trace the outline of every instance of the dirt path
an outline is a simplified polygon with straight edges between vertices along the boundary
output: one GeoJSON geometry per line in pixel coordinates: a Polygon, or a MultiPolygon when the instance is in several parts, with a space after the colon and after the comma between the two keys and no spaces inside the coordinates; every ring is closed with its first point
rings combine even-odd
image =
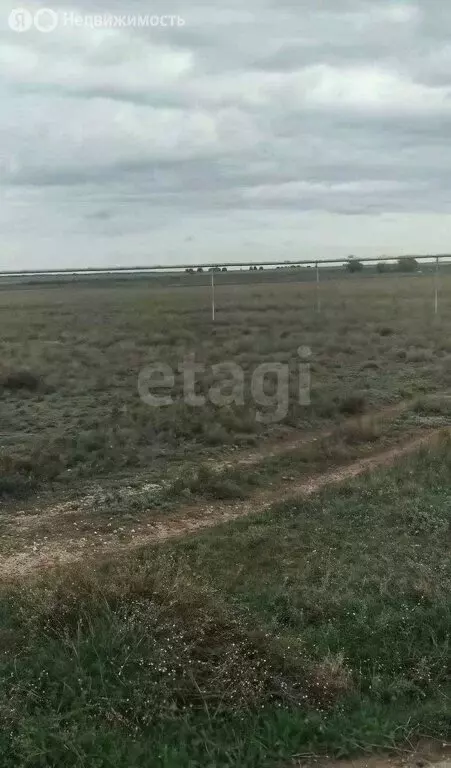
{"type": "MultiPolygon", "coordinates": [[[[287,482],[274,488],[256,492],[251,498],[234,503],[218,501],[186,506],[180,509],[176,517],[147,524],[146,531],[129,529],[120,541],[113,533],[103,534],[100,540],[50,537],[49,541],[42,542],[39,547],[33,547],[12,555],[0,557],[0,577],[4,580],[15,580],[37,570],[75,562],[87,557],[91,558],[109,554],[120,554],[142,546],[162,542],[172,538],[185,536],[245,516],[265,512],[275,504],[297,498],[307,497],[330,485],[338,484],[379,468],[391,466],[398,459],[416,452],[423,447],[431,447],[439,442],[445,431],[449,434],[451,429],[439,428],[403,441],[388,449],[301,481],[287,482]]],[[[54,515],[57,507],[53,507],[49,514],[54,515]]]]}
{"type": "MultiPolygon", "coordinates": [[[[258,448],[242,450],[230,454],[227,458],[220,460],[212,458],[205,463],[219,470],[231,467],[249,467],[269,458],[274,458],[283,454],[294,451],[303,445],[332,437],[338,430],[350,428],[357,426],[366,427],[375,421],[380,422],[399,416],[411,408],[413,404],[413,400],[405,400],[382,408],[376,411],[365,413],[347,418],[337,425],[314,431],[303,431],[294,428],[291,432],[279,433],[262,439],[258,448]]],[[[444,398],[446,394],[438,394],[433,396],[444,398]]]]}
{"type": "MultiPolygon", "coordinates": [[[[412,407],[412,400],[406,400],[383,408],[377,411],[348,418],[331,428],[307,432],[296,429],[289,433],[281,433],[275,436],[263,438],[259,447],[237,451],[220,460],[216,455],[201,462],[217,472],[232,468],[252,467],[266,459],[273,459],[295,451],[303,446],[331,438],[344,431],[355,427],[363,429],[374,422],[380,423],[397,417],[412,407]]],[[[100,486],[90,492],[84,492],[75,499],[66,500],[40,507],[35,505],[32,512],[27,509],[26,518],[21,519],[20,514],[14,517],[19,528],[23,521],[30,528],[35,523],[37,527],[47,520],[75,512],[83,513],[104,499],[109,488],[100,486]]],[[[142,482],[134,486],[127,486],[124,477],[123,493],[130,498],[139,493],[159,486],[152,483],[142,482]]],[[[444,397],[447,395],[441,394],[432,397],[444,397]]],[[[11,514],[7,512],[8,518],[11,519],[11,514]]]]}
{"type": "MultiPolygon", "coordinates": [[[[291,768],[412,768],[451,768],[451,744],[428,741],[423,741],[414,748],[407,750],[397,750],[396,754],[388,755],[371,754],[367,757],[362,757],[352,760],[334,760],[306,755],[291,764],[291,768]]],[[[289,768],[288,764],[283,768],[289,768]]]]}
{"type": "Polygon", "coordinates": [[[142,537],[136,537],[131,546],[138,546],[153,541],[163,541],[176,536],[181,536],[252,514],[263,513],[275,504],[302,497],[307,497],[330,485],[341,483],[378,468],[391,466],[399,458],[417,452],[420,448],[437,444],[443,434],[444,429],[437,429],[414,439],[408,440],[382,452],[355,461],[339,468],[333,469],[305,480],[285,483],[273,490],[257,492],[249,499],[232,504],[221,502],[185,507],[183,516],[176,519],[154,523],[152,532],[142,537]]]}

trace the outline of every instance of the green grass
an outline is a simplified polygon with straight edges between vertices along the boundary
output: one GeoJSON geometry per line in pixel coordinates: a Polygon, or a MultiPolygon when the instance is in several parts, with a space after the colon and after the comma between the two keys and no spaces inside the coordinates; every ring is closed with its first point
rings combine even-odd
{"type": "Polygon", "coordinates": [[[0,765],[5,766],[97,766],[142,767],[233,766],[275,768],[296,755],[314,752],[345,755],[401,744],[422,735],[450,738],[451,684],[451,604],[450,513],[451,445],[445,441],[435,453],[424,452],[390,471],[380,471],[301,502],[296,501],[182,541],[144,550],[120,562],[110,561],[93,568],[74,569],[21,588],[5,588],[1,600],[0,666],[1,702],[0,765]]]}

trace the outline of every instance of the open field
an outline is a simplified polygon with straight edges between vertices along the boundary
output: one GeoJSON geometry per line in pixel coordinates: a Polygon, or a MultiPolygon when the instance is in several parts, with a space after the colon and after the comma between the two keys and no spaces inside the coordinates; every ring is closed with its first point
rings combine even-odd
{"type": "MultiPolygon", "coordinates": [[[[0,765],[33,768],[232,766],[283,768],[326,754],[336,757],[415,745],[419,738],[435,739],[435,759],[446,756],[451,734],[451,517],[450,512],[451,428],[451,277],[442,277],[440,313],[434,316],[432,276],[389,276],[325,281],[321,288],[322,313],[317,314],[315,284],[221,285],[217,293],[217,320],[211,324],[208,286],[155,288],[145,282],[18,288],[0,291],[2,326],[0,500],[0,765]],[[154,408],[139,399],[137,383],[140,370],[157,361],[176,366],[192,352],[207,368],[198,378],[198,393],[212,387],[212,365],[228,361],[241,364],[247,381],[260,363],[286,362],[293,373],[287,417],[274,423],[258,423],[248,390],[243,407],[193,406],[183,402],[181,377],[175,377],[172,405],[154,408]],[[298,347],[311,348],[311,405],[298,403],[298,347]]],[[[271,414],[277,404],[270,398],[262,409],[271,414]]]]}
{"type": "MultiPolygon", "coordinates": [[[[433,317],[433,280],[431,276],[347,278],[325,282],[321,288],[322,314],[316,314],[315,285],[303,283],[220,286],[217,292],[217,321],[211,326],[208,287],[152,288],[144,282],[100,287],[83,285],[18,288],[0,291],[1,341],[1,469],[0,492],[5,497],[22,497],[35,490],[55,484],[76,485],[102,476],[132,475],[187,456],[196,458],[239,445],[253,443],[267,430],[306,429],[339,422],[347,412],[371,409],[426,392],[446,389],[451,375],[451,341],[447,332],[451,319],[451,277],[442,277],[440,317],[433,317]],[[152,408],[140,400],[137,389],[139,371],[158,360],[175,368],[190,354],[207,368],[198,378],[198,391],[206,393],[214,381],[211,365],[232,361],[243,367],[246,387],[256,366],[262,363],[288,363],[292,368],[290,404],[285,420],[272,427],[255,421],[255,406],[246,395],[245,405],[218,408],[208,401],[205,407],[196,408],[181,401],[181,376],[176,377],[171,407],[152,408]],[[311,407],[300,404],[296,396],[299,347],[311,347],[311,407]]],[[[270,403],[263,410],[271,415],[276,407],[270,403]]]]}

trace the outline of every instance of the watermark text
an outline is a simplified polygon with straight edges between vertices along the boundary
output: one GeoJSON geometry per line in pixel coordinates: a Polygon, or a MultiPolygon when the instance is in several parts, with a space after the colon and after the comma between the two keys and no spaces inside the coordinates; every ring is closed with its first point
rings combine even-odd
{"type": "Polygon", "coordinates": [[[36,11],[32,12],[25,8],[14,8],[9,15],[8,22],[9,28],[18,33],[26,32],[34,29],[43,33],[49,33],[54,31],[58,28],[69,28],[112,29],[170,27],[184,27],[185,19],[177,14],[123,14],[109,13],[81,14],[74,11],[65,11],[48,8],[41,8],[36,11]]]}
{"type": "Polygon", "coordinates": [[[294,400],[302,406],[310,406],[311,375],[310,364],[311,351],[309,347],[300,347],[297,351],[299,358],[294,365],[277,362],[264,362],[254,368],[252,372],[246,371],[236,362],[226,361],[210,366],[195,361],[195,354],[190,354],[181,361],[175,369],[166,363],[156,362],[142,369],[138,378],[138,390],[141,400],[151,407],[165,407],[173,405],[179,399],[189,406],[202,408],[209,402],[217,407],[243,406],[250,401],[256,405],[255,416],[256,421],[262,423],[274,423],[283,420],[288,414],[290,401],[294,400]]]}

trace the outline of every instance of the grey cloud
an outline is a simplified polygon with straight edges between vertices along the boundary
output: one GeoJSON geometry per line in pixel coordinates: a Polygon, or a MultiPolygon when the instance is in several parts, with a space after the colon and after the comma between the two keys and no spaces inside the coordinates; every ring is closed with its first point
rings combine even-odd
{"type": "Polygon", "coordinates": [[[112,212],[108,210],[104,209],[104,210],[89,212],[86,216],[87,219],[97,220],[101,221],[110,220],[112,216],[112,212]]]}
{"type": "MultiPolygon", "coordinates": [[[[334,4],[312,0],[227,0],[218,8],[199,0],[179,0],[169,7],[166,0],[156,0],[150,9],[143,0],[78,0],[78,13],[178,14],[185,19],[185,26],[105,30],[58,28],[53,34],[14,33],[2,24],[0,62],[4,76],[0,96],[0,193],[2,197],[0,228],[7,258],[23,265],[52,261],[70,232],[75,237],[64,258],[77,259],[77,250],[94,263],[118,260],[130,264],[149,257],[146,234],[151,238],[153,260],[191,260],[216,253],[231,260],[262,251],[261,232],[265,232],[265,248],[286,248],[286,230],[290,228],[291,248],[326,256],[342,246],[349,253],[365,246],[365,232],[372,232],[369,248],[381,243],[387,252],[407,237],[406,248],[415,250],[424,239],[424,222],[438,216],[434,238],[442,237],[445,251],[450,212],[451,48],[451,8],[447,1],[335,0],[334,4]],[[303,227],[296,226],[296,215],[303,216],[303,227]]],[[[59,0],[58,9],[67,11],[74,5],[59,0]]]]}

